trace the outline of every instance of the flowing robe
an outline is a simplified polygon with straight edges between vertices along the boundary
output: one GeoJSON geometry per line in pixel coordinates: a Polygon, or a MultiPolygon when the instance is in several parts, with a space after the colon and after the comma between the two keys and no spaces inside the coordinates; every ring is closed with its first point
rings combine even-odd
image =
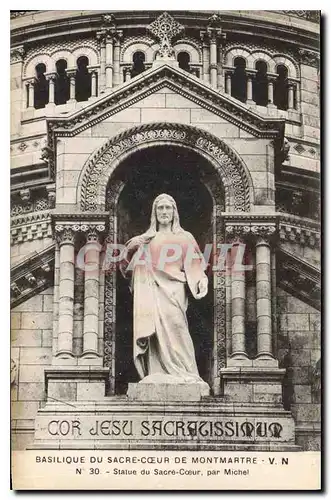
{"type": "Polygon", "coordinates": [[[205,262],[194,237],[189,233],[185,231],[180,233],[159,233],[140,249],[139,260],[136,252],[132,257],[136,257],[135,262],[131,262],[132,274],[131,288],[133,292],[133,301],[134,317],[133,321],[134,339],[133,345],[134,362],[140,378],[158,375],[160,380],[170,376],[185,383],[203,382],[199,375],[195,357],[194,346],[189,332],[186,312],[188,303],[187,292],[187,286],[196,299],[199,281],[209,281],[204,272],[205,262]],[[173,253],[174,260],[163,265],[160,257],[162,253],[162,248],[165,244],[170,246],[165,253],[169,256],[173,253]],[[176,245],[180,255],[175,259],[176,250],[171,251],[171,247],[176,245]]]}

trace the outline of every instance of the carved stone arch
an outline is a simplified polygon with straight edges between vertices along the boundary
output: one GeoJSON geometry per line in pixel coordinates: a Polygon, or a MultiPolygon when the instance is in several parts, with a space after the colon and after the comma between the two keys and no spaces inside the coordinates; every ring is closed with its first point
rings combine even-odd
{"type": "Polygon", "coordinates": [[[46,68],[46,73],[50,73],[55,71],[55,61],[47,54],[45,53],[41,53],[37,55],[26,61],[23,71],[24,78],[34,78],[35,76],[35,67],[39,64],[45,64],[46,68]]]}
{"type": "Polygon", "coordinates": [[[252,182],[248,169],[237,153],[222,140],[205,131],[192,126],[172,123],[151,123],[130,129],[110,139],[95,153],[88,159],[84,166],[80,176],[78,188],[78,200],[81,210],[93,212],[105,210],[106,191],[109,180],[119,163],[136,151],[157,145],[178,145],[191,149],[205,157],[214,167],[224,188],[225,194],[225,211],[249,212],[254,201],[252,182]]]}
{"type": "Polygon", "coordinates": [[[241,48],[237,47],[235,48],[231,48],[229,51],[225,52],[224,59],[224,64],[227,66],[234,66],[234,62],[235,58],[240,57],[244,58],[246,61],[246,67],[247,65],[247,61],[250,55],[250,52],[244,48],[241,48]]]}
{"type": "Polygon", "coordinates": [[[202,62],[202,55],[201,50],[199,46],[194,39],[188,38],[177,40],[173,47],[177,56],[179,52],[184,51],[189,52],[191,60],[190,62],[194,64],[198,64],[202,62]]]}
{"type": "Polygon", "coordinates": [[[73,57],[71,52],[67,50],[57,50],[50,54],[55,63],[55,68],[56,66],[56,62],[61,59],[65,60],[67,63],[67,68],[73,68],[75,65],[75,61],[73,57]]]}
{"type": "MultiPolygon", "coordinates": [[[[249,210],[252,200],[251,196],[252,186],[246,167],[241,161],[238,155],[223,142],[210,134],[194,127],[180,124],[159,123],[135,127],[106,142],[96,154],[88,160],[83,170],[79,183],[81,195],[80,200],[82,210],[106,209],[109,213],[108,220],[108,233],[105,244],[123,243],[118,240],[119,234],[117,209],[120,196],[125,185],[123,181],[114,175],[118,165],[128,157],[145,148],[173,145],[193,151],[207,159],[215,168],[216,187],[213,180],[201,179],[213,199],[212,226],[212,242],[215,249],[225,242],[225,236],[222,213],[231,199],[230,189],[235,188],[232,184],[239,184],[243,188],[237,192],[237,196],[243,196],[241,205],[236,207],[238,211],[249,210]],[[103,205],[90,206],[90,196],[95,196],[100,202],[106,193],[106,200],[103,205]],[[223,192],[227,191],[226,196],[227,200],[225,208],[223,192]],[[92,190],[86,189],[93,185],[97,188],[92,190]]],[[[212,340],[213,344],[212,365],[210,373],[210,381],[215,395],[220,395],[221,389],[219,381],[222,369],[226,366],[227,346],[227,339],[229,324],[226,317],[226,276],[221,270],[213,273],[211,290],[213,294],[213,323],[212,340]]],[[[109,369],[109,394],[115,394],[117,328],[116,330],[117,312],[116,302],[117,292],[117,272],[106,272],[104,284],[104,366],[109,369]]]]}
{"type": "Polygon", "coordinates": [[[153,62],[154,58],[154,53],[158,50],[159,46],[152,38],[148,37],[132,37],[125,41],[123,44],[121,51],[120,59],[122,63],[132,63],[132,56],[134,52],[139,51],[144,51],[146,58],[145,62],[148,64],[153,62]]]}
{"type": "Polygon", "coordinates": [[[299,78],[299,68],[296,62],[287,56],[281,54],[277,54],[273,56],[274,67],[274,71],[276,74],[276,69],[278,65],[285,65],[288,71],[288,76],[291,78],[299,78]]]}
{"type": "Polygon", "coordinates": [[[91,66],[97,66],[99,63],[99,56],[97,52],[94,48],[87,46],[80,46],[72,51],[73,63],[73,67],[75,67],[78,58],[84,56],[88,58],[90,67],[91,66]]]}
{"type": "Polygon", "coordinates": [[[250,55],[247,60],[249,69],[256,69],[255,67],[257,62],[262,61],[266,63],[268,72],[273,72],[273,61],[270,55],[263,51],[255,51],[250,54],[250,55]]]}

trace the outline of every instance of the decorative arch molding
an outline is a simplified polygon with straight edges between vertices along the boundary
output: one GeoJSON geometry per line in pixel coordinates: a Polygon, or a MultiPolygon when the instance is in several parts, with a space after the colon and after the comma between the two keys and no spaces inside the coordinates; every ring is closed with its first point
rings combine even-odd
{"type": "Polygon", "coordinates": [[[37,64],[44,63],[46,66],[48,73],[55,72],[57,66],[55,66],[57,54],[62,54],[63,58],[68,61],[68,69],[70,62],[70,66],[75,67],[77,58],[81,55],[86,55],[89,59],[91,65],[96,66],[100,63],[99,59],[99,55],[97,50],[93,43],[83,43],[83,45],[81,40],[80,43],[70,44],[65,43],[62,47],[58,44],[43,47],[40,52],[34,51],[30,53],[25,62],[23,70],[23,76],[30,78],[34,76],[34,69],[37,64]]]}
{"type": "Polygon", "coordinates": [[[256,60],[264,60],[268,66],[268,70],[275,73],[277,64],[284,64],[288,69],[290,77],[298,79],[300,74],[299,65],[294,56],[288,52],[280,53],[278,51],[260,46],[249,44],[243,46],[236,44],[226,48],[223,61],[226,66],[233,66],[233,62],[236,57],[243,57],[247,62],[247,69],[254,69],[256,60]]]}
{"type": "Polygon", "coordinates": [[[176,145],[190,148],[204,156],[214,167],[224,188],[225,196],[225,211],[249,212],[253,203],[253,194],[252,181],[248,170],[241,158],[223,141],[209,133],[192,126],[172,123],[151,123],[130,129],[107,141],[93,156],[89,158],[84,166],[80,177],[78,189],[78,200],[81,210],[89,212],[104,211],[105,207],[107,186],[112,175],[119,163],[136,151],[157,145],[176,145]]]}
{"type": "Polygon", "coordinates": [[[48,73],[53,72],[53,68],[55,63],[54,61],[48,54],[44,53],[40,53],[39,55],[34,57],[26,64],[23,72],[24,78],[34,78],[35,76],[35,69],[38,64],[45,64],[46,68],[46,73],[48,73]]]}
{"type": "Polygon", "coordinates": [[[141,36],[142,37],[132,37],[123,43],[121,50],[120,61],[123,63],[132,63],[132,54],[138,50],[145,52],[146,58],[146,62],[149,63],[153,62],[154,58],[154,54],[159,47],[159,45],[153,39],[149,37],[145,37],[141,36]]]}
{"type": "Polygon", "coordinates": [[[173,47],[176,53],[176,55],[180,52],[184,50],[190,52],[191,58],[191,63],[195,64],[202,63],[202,53],[198,43],[194,39],[189,37],[185,37],[185,38],[177,40],[174,44],[173,47]]]}

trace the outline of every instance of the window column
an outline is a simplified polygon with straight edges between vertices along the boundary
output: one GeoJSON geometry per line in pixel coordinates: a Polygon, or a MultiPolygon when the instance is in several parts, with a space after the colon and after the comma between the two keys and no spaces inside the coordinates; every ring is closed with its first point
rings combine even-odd
{"type": "Polygon", "coordinates": [[[268,108],[276,108],[275,104],[274,103],[274,87],[276,80],[278,76],[273,74],[267,73],[268,83],[268,108]]]}
{"type": "Polygon", "coordinates": [[[66,72],[70,82],[70,90],[69,103],[76,102],[76,69],[71,69],[66,72]]]}
{"type": "Polygon", "coordinates": [[[246,70],[247,78],[247,97],[246,104],[255,104],[254,100],[253,99],[253,79],[256,73],[256,70],[246,70]]]}
{"type": "Polygon", "coordinates": [[[28,99],[27,107],[30,109],[33,109],[34,107],[34,86],[35,80],[33,79],[27,81],[28,99]]]}
{"type": "Polygon", "coordinates": [[[55,73],[51,73],[51,74],[46,75],[46,79],[48,80],[49,84],[49,99],[48,106],[49,104],[54,105],[55,103],[55,83],[56,77],[55,73]]]}
{"type": "Polygon", "coordinates": [[[295,110],[295,105],[294,96],[296,84],[294,82],[290,81],[289,80],[288,87],[288,109],[291,110],[295,110]]]}
{"type": "Polygon", "coordinates": [[[96,69],[90,69],[89,72],[91,75],[91,97],[88,99],[92,99],[96,97],[97,97],[97,73],[96,69]]]}
{"type": "Polygon", "coordinates": [[[226,69],[225,76],[225,92],[229,95],[231,96],[232,88],[232,77],[233,71],[226,69]]]}

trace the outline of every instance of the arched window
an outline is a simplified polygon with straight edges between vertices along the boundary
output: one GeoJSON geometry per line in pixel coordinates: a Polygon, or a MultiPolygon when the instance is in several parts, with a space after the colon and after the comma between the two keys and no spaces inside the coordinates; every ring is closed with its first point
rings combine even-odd
{"type": "Polygon", "coordinates": [[[288,108],[288,73],[287,68],[283,65],[277,65],[277,72],[278,76],[275,83],[274,92],[274,103],[278,109],[287,110],[288,108]]]}
{"type": "Polygon", "coordinates": [[[70,92],[70,82],[68,77],[66,73],[67,66],[67,62],[63,59],[56,62],[56,69],[55,92],[55,104],[58,105],[65,104],[69,100],[70,92]]]}
{"type": "Polygon", "coordinates": [[[145,71],[145,55],[142,51],[138,51],[133,54],[133,65],[131,71],[131,75],[132,79],[135,75],[136,76],[145,71]]]}
{"type": "Polygon", "coordinates": [[[35,109],[39,109],[44,108],[49,101],[49,84],[45,76],[46,68],[45,64],[41,63],[36,66],[35,70],[36,74],[36,79],[34,87],[34,105],[35,109]]]}
{"type": "Polygon", "coordinates": [[[247,78],[245,69],[246,67],[246,60],[240,57],[237,57],[234,61],[235,70],[232,75],[231,90],[231,95],[235,98],[245,103],[247,99],[247,78]]]}
{"type": "Polygon", "coordinates": [[[257,71],[255,78],[253,81],[253,99],[256,104],[263,106],[267,106],[268,102],[268,89],[267,68],[267,64],[263,61],[258,61],[255,66],[255,68],[257,71]]]}
{"type": "Polygon", "coordinates": [[[76,83],[75,95],[76,101],[80,102],[88,100],[91,95],[91,76],[88,70],[89,61],[87,57],[82,56],[77,59],[76,83]]]}
{"type": "Polygon", "coordinates": [[[190,57],[189,53],[185,52],[180,52],[177,57],[177,59],[180,68],[188,72],[190,72],[190,57]]]}

